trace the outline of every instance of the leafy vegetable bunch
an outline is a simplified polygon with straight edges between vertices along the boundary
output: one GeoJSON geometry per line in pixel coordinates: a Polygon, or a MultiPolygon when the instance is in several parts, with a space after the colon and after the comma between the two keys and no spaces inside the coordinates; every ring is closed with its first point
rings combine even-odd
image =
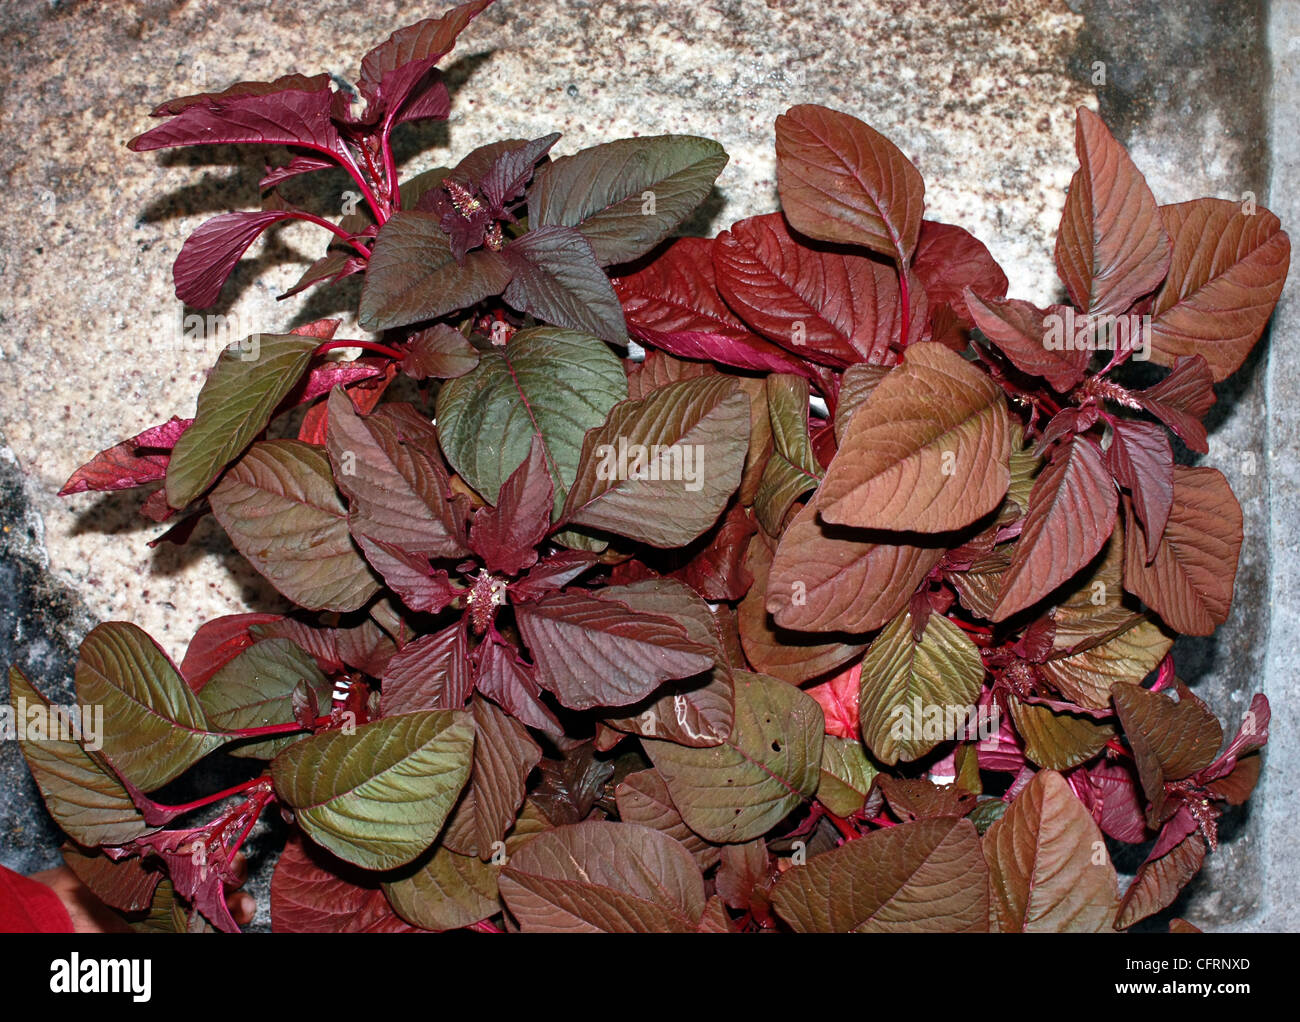
{"type": "MultiPolygon", "coordinates": [[[[1290,241],[1269,211],[1216,198],[1159,206],[1128,155],[1091,111],[1078,112],[1077,157],[1054,254],[1068,300],[1044,309],[1006,295],[1008,280],[982,243],[959,227],[925,219],[923,179],[900,149],[858,119],[817,105],[796,106],[775,122],[781,212],[744,219],[714,238],[667,238],[709,193],[728,158],[714,141],[678,135],[624,139],[551,159],[557,135],[485,144],[451,167],[400,180],[391,139],[400,124],[449,116],[438,63],[489,0],[477,0],[396,32],[364,57],[356,79],[293,75],[166,102],[132,150],[237,142],[289,146],[292,158],[263,177],[261,209],[217,215],[188,238],[175,264],[176,295],[192,307],[212,304],[247,247],[273,223],[304,219],[329,232],[328,245],[289,294],[363,274],[358,322],[380,340],[339,338],[330,319],[229,347],[209,373],[192,419],[172,419],[97,455],[70,479],[64,493],[159,484],[142,508],[177,543],[210,512],[236,547],[299,611],[223,616],[200,627],[178,666],[135,625],[104,623],[86,638],[75,673],[79,704],[105,709],[103,747],[28,737],[23,751],[83,880],[142,927],[236,929],[223,901],[234,855],[262,813],[276,806],[292,829],[273,876],[271,915],[277,930],[1104,930],[1127,927],[1169,906],[1216,843],[1216,820],[1251,794],[1268,730],[1268,702],[1258,694],[1232,738],[1174,672],[1173,634],[1208,635],[1227,618],[1242,535],[1241,508],[1219,470],[1176,464],[1172,439],[1203,455],[1214,384],[1236,371],[1263,330],[1286,277],[1290,241]],[[152,796],[216,749],[255,761],[244,784],[179,806],[152,796]],[[297,177],[341,167],[360,208],[336,222],[288,199],[297,177]],[[1150,850],[1124,891],[1109,852],[1118,842],[1150,850]]],[[[12,694],[37,707],[45,700],[15,668],[12,694]]]]}

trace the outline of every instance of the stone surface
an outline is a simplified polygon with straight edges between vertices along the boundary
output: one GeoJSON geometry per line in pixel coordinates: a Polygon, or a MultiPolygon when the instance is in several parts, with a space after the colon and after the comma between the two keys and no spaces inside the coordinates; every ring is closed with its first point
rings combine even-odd
{"type": "MultiPolygon", "coordinates": [[[[204,371],[224,343],[251,332],[280,330],[355,306],[354,285],[277,304],[275,299],[324,245],[312,228],[295,224],[254,245],[215,309],[209,350],[178,350],[180,306],[171,292],[170,265],[189,231],[218,211],[254,207],[265,154],[249,146],[135,156],[122,144],[148,125],[147,109],[163,98],[299,69],[350,71],[361,52],[392,29],[440,6],[392,1],[216,4],[130,0],[109,5],[51,0],[11,0],[0,12],[0,87],[6,113],[0,157],[7,216],[0,219],[0,431],[13,454],[0,464],[6,523],[0,580],[15,594],[0,642],[52,693],[68,683],[70,648],[97,619],[134,619],[178,659],[197,624],[217,614],[282,605],[209,522],[189,548],[146,548],[157,529],[135,515],[139,495],[54,497],[67,475],[93,452],[173,414],[189,414],[204,371]]],[[[466,32],[449,66],[454,116],[446,126],[409,128],[399,150],[410,172],[447,162],[490,138],[564,132],[555,155],[634,133],[684,132],[714,137],[732,156],[715,192],[689,227],[700,234],[775,207],[772,121],[793,102],[821,102],[859,115],[894,139],[923,170],[929,214],[972,229],[1007,268],[1014,295],[1043,302],[1057,294],[1050,252],[1066,185],[1074,168],[1073,117],[1079,103],[1098,108],[1131,148],[1161,202],[1253,191],[1268,205],[1268,84],[1262,3],[1237,0],[1170,5],[1122,0],[924,0],[710,0],[501,0],[466,32]]],[[[1300,387],[1293,365],[1257,357],[1221,391],[1208,463],[1224,470],[1241,496],[1247,522],[1237,607],[1217,638],[1179,647],[1180,671],[1224,714],[1235,717],[1269,660],[1269,689],[1286,688],[1297,590],[1281,586],[1271,557],[1294,537],[1296,423],[1265,412],[1300,387]]],[[[1201,924],[1233,927],[1271,899],[1284,856],[1260,836],[1282,816],[1286,782],[1270,769],[1265,805],[1232,824],[1234,836],[1179,911],[1201,924]]],[[[0,862],[34,868],[55,854],[23,788],[0,800],[0,862]]],[[[329,215],[345,202],[346,178],[317,175],[310,201],[329,215]]],[[[1281,4],[1273,28],[1278,80],[1293,105],[1296,84],[1277,55],[1296,5],[1281,4]]],[[[0,748],[0,783],[20,776],[15,748],[0,748]]],[[[1294,710],[1289,734],[1269,759],[1296,763],[1294,710]]]]}

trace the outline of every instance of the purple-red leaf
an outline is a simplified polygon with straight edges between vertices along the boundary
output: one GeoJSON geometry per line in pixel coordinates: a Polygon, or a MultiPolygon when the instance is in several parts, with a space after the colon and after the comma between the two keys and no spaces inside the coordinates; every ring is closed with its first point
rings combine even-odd
{"type": "Polygon", "coordinates": [[[1055,452],[1055,457],[1041,470],[1031,491],[1026,519],[1009,568],[1005,571],[992,621],[1000,621],[1038,601],[1083,568],[1096,555],[1115,528],[1118,494],[1095,441],[1078,435],[1055,452]]]}
{"type": "Polygon", "coordinates": [[[1133,392],[1133,396],[1143,408],[1158,418],[1192,450],[1199,453],[1208,453],[1207,432],[1201,420],[1216,400],[1213,388],[1214,377],[1206,360],[1200,355],[1177,359],[1172,371],[1163,379],[1151,387],[1133,392]]]}
{"type": "Polygon", "coordinates": [[[225,282],[246,250],[266,228],[279,221],[297,218],[297,212],[290,210],[263,210],[247,212],[229,212],[209,219],[190,235],[184,244],[173,266],[176,297],[187,305],[203,309],[215,303],[225,282]]]}
{"type": "Polygon", "coordinates": [[[1118,483],[1131,492],[1134,510],[1145,531],[1149,555],[1153,557],[1168,520],[1174,497],[1174,467],[1172,449],[1164,429],[1153,423],[1111,418],[1109,422],[1113,430],[1112,441],[1104,456],[1106,464],[1118,483]]]}
{"type": "Polygon", "coordinates": [[[553,594],[515,608],[517,625],[537,664],[540,684],[555,693],[561,703],[575,709],[625,705],[640,700],[665,681],[693,676],[709,669],[713,663],[710,649],[692,640],[679,623],[667,617],[636,612],[612,600],[599,600],[579,590],[553,594]]]}
{"type": "Polygon", "coordinates": [[[793,355],[754,333],[728,308],[718,292],[713,261],[714,240],[700,238],[680,238],[670,244],[661,254],[633,275],[614,279],[613,284],[621,302],[629,334],[675,356],[716,362],[748,369],[809,375],[809,370],[793,355]]]}
{"type": "Polygon", "coordinates": [[[517,575],[537,562],[536,546],[545,536],[549,528],[553,499],[553,485],[546,463],[544,447],[539,437],[534,436],[528,457],[508,478],[501,488],[496,506],[480,508],[475,514],[469,536],[469,546],[482,558],[489,572],[517,575]]]}
{"type": "Polygon", "coordinates": [[[466,625],[462,620],[439,632],[424,636],[407,645],[392,657],[383,676],[381,700],[381,710],[384,717],[424,710],[458,710],[463,707],[472,690],[466,625]]]}

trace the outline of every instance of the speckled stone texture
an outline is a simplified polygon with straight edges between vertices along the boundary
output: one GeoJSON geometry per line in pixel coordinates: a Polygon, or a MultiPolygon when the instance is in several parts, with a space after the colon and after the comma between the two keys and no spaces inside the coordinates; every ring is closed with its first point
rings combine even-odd
{"type": "MultiPolygon", "coordinates": [[[[171,291],[170,265],[189,231],[217,211],[254,208],[263,160],[286,155],[233,146],[136,156],[123,143],[148,125],[147,109],[163,98],[297,70],[352,70],[361,53],[393,28],[437,11],[439,3],[252,0],[241,4],[11,0],[0,9],[1,169],[6,214],[0,224],[0,445],[11,452],[0,466],[6,517],[23,536],[4,535],[4,582],[16,596],[0,642],[50,690],[67,684],[70,648],[94,621],[125,617],[141,624],[176,658],[199,622],[219,614],[282,605],[209,522],[189,548],[145,547],[157,529],[135,516],[138,495],[54,497],[68,473],[95,451],[174,414],[190,414],[203,374],[226,339],[288,327],[355,307],[357,282],[278,304],[275,299],[324,245],[306,224],[275,230],[250,250],[214,312],[228,334],[206,351],[177,350],[179,306],[171,291]]],[[[1008,270],[1014,295],[1043,302],[1057,294],[1050,249],[1073,166],[1073,117],[1078,104],[1099,108],[1128,142],[1162,202],[1255,190],[1267,204],[1267,70],[1260,3],[1066,0],[700,0],[501,0],[467,30],[448,67],[454,115],[447,125],[407,127],[398,151],[410,173],[444,163],[493,138],[564,132],[554,155],[631,134],[694,133],[719,139],[732,160],[689,230],[708,234],[741,217],[776,208],[772,120],[791,103],[819,102],[857,114],[897,141],[925,174],[928,214],[976,232],[1008,270]]],[[[1258,357],[1222,396],[1237,400],[1237,412],[1221,413],[1207,463],[1225,469],[1248,509],[1239,606],[1218,639],[1200,645],[1185,674],[1232,716],[1263,663],[1267,622],[1269,476],[1242,477],[1243,451],[1263,452],[1263,392],[1258,357]]],[[[1257,853],[1258,820],[1250,818],[1221,857],[1233,870],[1178,910],[1201,924],[1231,926],[1257,910],[1266,876],[1257,853]]],[[[53,850],[20,789],[0,799],[0,862],[31,867],[49,862],[53,850]]],[[[319,174],[297,189],[323,212],[338,212],[350,181],[319,174]]],[[[13,747],[0,749],[0,784],[21,774],[13,747]]]]}

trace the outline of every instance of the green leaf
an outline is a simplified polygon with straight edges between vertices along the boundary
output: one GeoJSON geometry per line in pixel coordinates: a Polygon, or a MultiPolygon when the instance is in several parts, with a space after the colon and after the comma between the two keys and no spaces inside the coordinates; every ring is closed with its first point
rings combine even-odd
{"type": "Polygon", "coordinates": [[[773,452],[766,464],[754,500],[754,509],[761,525],[769,535],[779,536],[786,516],[794,502],[819,484],[823,473],[812,448],[808,430],[809,386],[805,378],[787,374],[773,374],[766,379],[766,402],[773,439],[773,452]]]}
{"type": "Polygon", "coordinates": [[[664,833],[635,824],[591,821],[548,830],[525,843],[511,856],[500,877],[500,894],[524,932],[691,932],[697,927],[705,909],[705,889],[699,868],[687,850],[664,833]]]}
{"type": "Polygon", "coordinates": [[[608,278],[595,259],[589,242],[574,229],[565,226],[536,227],[509,244],[500,252],[515,274],[503,294],[505,301],[515,308],[554,326],[582,331],[616,344],[626,344],[627,330],[621,306],[608,278]]]}
{"type": "Polygon", "coordinates": [[[473,305],[485,298],[500,294],[511,280],[511,269],[500,254],[483,248],[468,252],[462,264],[454,258],[447,233],[442,230],[438,215],[416,211],[398,211],[381,227],[368,263],[359,312],[359,324],[366,329],[379,331],[439,317],[473,305]]]}
{"type": "Polygon", "coordinates": [[[1139,619],[1137,623],[1104,642],[1067,655],[1053,655],[1037,666],[1040,673],[1051,685],[1073,702],[1092,709],[1108,709],[1112,689],[1119,683],[1137,684],[1159,665],[1172,646],[1173,639],[1151,620],[1139,619]]]}
{"type": "Polygon", "coordinates": [[[420,867],[408,876],[382,885],[384,893],[397,914],[411,924],[428,930],[441,931],[465,927],[499,912],[497,869],[472,856],[460,855],[439,846],[420,867]]]}
{"type": "Polygon", "coordinates": [[[126,789],[116,777],[78,743],[61,741],[32,741],[22,736],[27,722],[27,709],[33,707],[49,708],[50,703],[29,681],[16,666],[9,671],[10,701],[15,717],[14,723],[19,733],[19,746],[50,814],[61,828],[80,845],[90,847],[105,844],[124,844],[150,830],[126,789]]]}
{"type": "Polygon", "coordinates": [[[294,810],[298,823],[309,837],[347,862],[372,870],[392,869],[412,861],[433,843],[470,774],[475,732],[468,713],[461,711],[428,711],[389,717],[357,728],[354,735],[332,730],[291,745],[272,762],[272,775],[277,792],[294,810]]]}
{"type": "Polygon", "coordinates": [[[817,799],[836,816],[846,817],[863,809],[874,779],[879,772],[869,759],[860,741],[827,735],[823,740],[819,782],[816,794],[817,799]]]}
{"type": "Polygon", "coordinates": [[[966,713],[978,699],[985,672],[978,648],[960,628],[941,614],[930,614],[919,641],[914,637],[911,612],[903,611],[882,631],[863,656],[861,675],[860,718],[863,737],[877,759],[886,765],[915,760],[946,740],[967,720],[966,713]]]}
{"type": "Polygon", "coordinates": [[[237,548],[264,577],[293,602],[308,609],[347,612],[362,606],[380,589],[368,565],[354,545],[347,524],[346,510],[337,492],[324,448],[288,439],[258,442],[227,474],[209,497],[214,514],[237,548]]]}
{"type": "Polygon", "coordinates": [[[782,919],[798,932],[986,932],[989,926],[988,876],[975,827],[968,821],[951,817],[923,820],[874,831],[784,873],[773,888],[772,899],[782,919]]]}
{"type": "Polygon", "coordinates": [[[643,739],[646,751],[667,785],[673,801],[692,830],[713,842],[742,842],[764,835],[804,800],[813,795],[819,782],[824,719],[820,706],[801,690],[769,676],[735,671],[735,719],[731,734],[722,745],[709,748],[689,748],[658,740],[643,739]]]}
{"type": "MultiPolygon", "coordinates": [[[[210,728],[228,731],[294,722],[293,693],[300,683],[314,690],[320,705],[328,706],[331,693],[330,686],[313,658],[289,639],[273,638],[256,643],[232,659],[216,672],[198,694],[210,728]]],[[[290,735],[235,746],[229,752],[236,756],[268,759],[302,737],[290,735]]]]}
{"type": "Polygon", "coordinates": [[[578,332],[545,327],[518,331],[504,348],[485,352],[474,371],[444,384],[436,399],[440,444],[455,470],[491,504],[497,504],[499,491],[512,472],[528,457],[534,435],[540,433],[554,486],[557,513],[576,474],[586,430],[602,424],[613,406],[627,397],[626,375],[620,362],[600,339],[578,332]]]}
{"type": "Polygon", "coordinates": [[[989,868],[992,897],[991,920],[1000,932],[1107,932],[1118,903],[1117,877],[1099,827],[1059,773],[1047,769],[1037,773],[1002,816],[984,834],[983,851],[989,868]]]}
{"type": "Polygon", "coordinates": [[[624,139],[592,147],[540,168],[527,196],[530,226],[560,225],[577,228],[590,243],[600,265],[629,262],[648,252],[695,209],[708,193],[729,158],[718,143],[694,136],[665,135],[654,137],[624,139]]]}
{"type": "Polygon", "coordinates": [[[1015,729],[1023,741],[1027,758],[1040,767],[1058,770],[1066,770],[1090,759],[1097,754],[1116,733],[1114,726],[1083,715],[1056,711],[1046,705],[1020,702],[1014,695],[1008,695],[1008,702],[1015,729]]]}
{"type": "Polygon", "coordinates": [[[749,435],[749,400],[733,378],[719,374],[680,381],[655,390],[644,399],[616,405],[600,428],[587,432],[578,468],[562,514],[566,523],[596,527],[667,549],[688,545],[714,524],[740,481],[749,435]]]}
{"type": "Polygon", "coordinates": [[[161,787],[228,740],[227,736],[210,733],[200,702],[159,646],[137,626],[122,622],[109,622],[96,627],[83,641],[75,673],[77,698],[82,705],[104,707],[103,755],[132,783],[145,792],[161,787]]]}
{"type": "Polygon", "coordinates": [[[250,352],[243,341],[224,350],[200,391],[194,422],[177,440],[167,467],[166,490],[168,505],[181,509],[205,492],[222,471],[267,426],[277,406],[299,382],[320,340],[316,338],[291,334],[254,335],[256,359],[245,358],[250,352]]]}

